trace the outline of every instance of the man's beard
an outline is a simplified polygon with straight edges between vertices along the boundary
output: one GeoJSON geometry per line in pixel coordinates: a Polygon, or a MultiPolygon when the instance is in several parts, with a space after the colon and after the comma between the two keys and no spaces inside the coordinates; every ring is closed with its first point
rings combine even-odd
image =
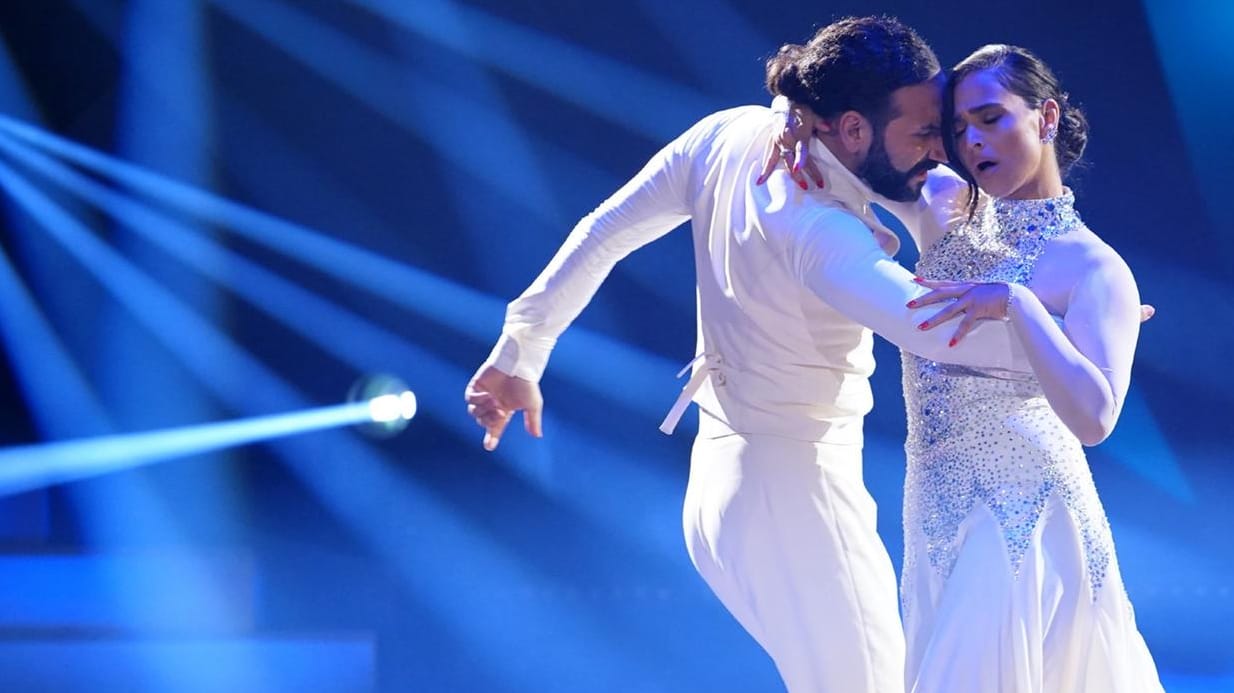
{"type": "Polygon", "coordinates": [[[925,182],[910,187],[909,181],[918,174],[931,169],[939,164],[928,157],[906,172],[898,171],[891,162],[884,143],[884,134],[881,130],[875,133],[872,144],[865,161],[858,168],[857,175],[866,181],[875,192],[893,201],[909,202],[918,200],[925,182]]]}

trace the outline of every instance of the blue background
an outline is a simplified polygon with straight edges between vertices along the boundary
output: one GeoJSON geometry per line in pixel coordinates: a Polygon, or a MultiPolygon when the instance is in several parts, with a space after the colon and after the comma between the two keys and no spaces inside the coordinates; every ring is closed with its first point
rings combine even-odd
{"type": "MultiPolygon", "coordinates": [[[[545,379],[545,439],[512,431],[496,454],[485,454],[461,399],[464,385],[499,333],[504,305],[531,281],[576,221],[631,175],[663,144],[713,109],[767,101],[761,64],[782,42],[801,42],[833,17],[882,10],[918,28],[948,66],[988,41],[1026,45],[1053,66],[1092,124],[1087,167],[1074,185],[1084,219],[1126,258],[1157,315],[1142,332],[1129,399],[1117,432],[1089,454],[1139,624],[1171,691],[1234,690],[1231,403],[1234,380],[1223,359],[1234,351],[1234,230],[1222,205],[1230,188],[1234,7],[1217,0],[1017,3],[901,2],[758,3],[748,0],[604,3],[518,0],[37,0],[0,5],[0,180],[8,213],[0,230],[1,445],[16,446],[287,413],[338,403],[362,373],[396,372],[418,393],[421,412],[401,436],[381,441],[334,429],[153,464],[0,498],[0,682],[15,690],[89,690],[77,667],[134,690],[703,691],[779,690],[772,664],[709,594],[686,559],[679,522],[694,415],[669,439],[655,429],[680,387],[672,374],[694,354],[693,271],[689,234],[680,230],[624,260],[560,344],[545,379]]],[[[880,507],[879,529],[898,568],[904,424],[897,353],[879,342],[875,412],[867,418],[866,480],[880,507]]]]}

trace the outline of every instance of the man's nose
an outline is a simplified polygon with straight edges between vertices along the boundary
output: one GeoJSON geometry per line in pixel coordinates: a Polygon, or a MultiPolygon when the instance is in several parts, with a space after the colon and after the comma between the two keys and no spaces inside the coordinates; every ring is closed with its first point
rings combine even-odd
{"type": "Polygon", "coordinates": [[[948,159],[942,137],[941,135],[935,135],[930,141],[928,156],[930,159],[940,163],[947,163],[948,159]]]}

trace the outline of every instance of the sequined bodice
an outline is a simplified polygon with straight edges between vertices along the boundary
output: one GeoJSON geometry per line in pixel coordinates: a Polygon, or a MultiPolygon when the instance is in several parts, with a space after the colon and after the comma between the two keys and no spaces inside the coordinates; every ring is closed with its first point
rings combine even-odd
{"type": "MultiPolygon", "coordinates": [[[[1016,572],[1047,500],[1054,494],[1069,508],[1082,532],[1094,593],[1100,584],[1111,552],[1108,525],[1097,496],[1081,445],[1050,408],[1033,376],[946,365],[903,353],[904,390],[908,413],[905,513],[906,548],[914,546],[909,534],[920,531],[925,535],[926,556],[906,555],[906,572],[909,562],[927,560],[944,575],[949,574],[957,555],[959,527],[979,503],[986,505],[1001,525],[1012,570],[1016,572]]],[[[925,278],[979,281],[1004,281],[1028,285],[1037,261],[1049,240],[1082,227],[1069,191],[1064,196],[1045,200],[997,200],[983,203],[972,220],[959,225],[923,253],[917,266],[917,273],[925,278]]]]}

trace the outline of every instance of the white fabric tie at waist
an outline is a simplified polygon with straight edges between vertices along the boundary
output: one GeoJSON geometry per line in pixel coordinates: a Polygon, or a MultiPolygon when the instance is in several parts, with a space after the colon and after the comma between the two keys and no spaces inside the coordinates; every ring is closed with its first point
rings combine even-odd
{"type": "Polygon", "coordinates": [[[675,376],[679,379],[688,372],[701,360],[706,360],[705,366],[697,369],[686,383],[674,404],[659,427],[660,431],[668,435],[672,434],[684,413],[703,383],[711,373],[719,371],[719,365],[722,361],[718,354],[710,353],[701,353],[692,360],[675,376]]]}

